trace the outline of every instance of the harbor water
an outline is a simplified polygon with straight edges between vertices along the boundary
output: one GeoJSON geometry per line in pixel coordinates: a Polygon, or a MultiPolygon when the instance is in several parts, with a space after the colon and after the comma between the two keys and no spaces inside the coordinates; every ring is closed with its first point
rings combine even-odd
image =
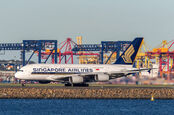
{"type": "Polygon", "coordinates": [[[145,99],[138,99],[136,100],[132,99],[133,100],[125,99],[1,99],[0,102],[0,115],[39,115],[37,114],[46,115],[126,115],[147,115],[154,115],[158,114],[165,115],[169,115],[174,113],[174,100],[155,100],[153,101],[145,99]]]}

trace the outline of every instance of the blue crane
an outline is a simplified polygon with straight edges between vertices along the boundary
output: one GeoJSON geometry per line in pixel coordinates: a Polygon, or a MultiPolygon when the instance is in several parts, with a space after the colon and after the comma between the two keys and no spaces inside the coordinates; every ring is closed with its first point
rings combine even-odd
{"type": "MultiPolygon", "coordinates": [[[[56,51],[55,52],[54,54],[55,58],[55,63],[57,63],[57,40],[23,40],[23,43],[0,43],[0,50],[20,50],[22,54],[22,62],[23,64],[21,65],[25,66],[29,62],[36,51],[40,52],[38,54],[38,63],[42,63],[41,52],[43,49],[44,51],[46,47],[50,46],[52,47],[52,51],[56,51]],[[31,50],[34,52],[32,54],[27,61],[26,63],[26,51],[31,51],[31,50]]],[[[46,62],[50,56],[49,55],[44,63],[46,63],[46,62]]],[[[52,52],[49,54],[51,55],[52,52]]]]}

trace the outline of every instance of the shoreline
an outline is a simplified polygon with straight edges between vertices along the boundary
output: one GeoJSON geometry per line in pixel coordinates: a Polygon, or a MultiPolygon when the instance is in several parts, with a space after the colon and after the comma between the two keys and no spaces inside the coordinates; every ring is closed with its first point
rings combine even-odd
{"type": "Polygon", "coordinates": [[[106,87],[105,88],[95,87],[79,87],[81,88],[75,87],[58,87],[60,88],[52,87],[1,87],[0,90],[0,99],[150,99],[152,95],[156,99],[174,99],[174,88],[164,88],[166,87],[158,88],[154,87],[147,88],[149,87],[144,88],[140,87],[128,87],[130,88],[124,87],[114,87],[110,88],[106,87]]]}

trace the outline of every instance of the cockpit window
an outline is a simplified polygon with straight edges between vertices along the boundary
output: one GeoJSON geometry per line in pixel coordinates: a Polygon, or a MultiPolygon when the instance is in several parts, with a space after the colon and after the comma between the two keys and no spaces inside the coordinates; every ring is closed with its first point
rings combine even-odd
{"type": "Polygon", "coordinates": [[[23,70],[19,70],[17,71],[23,72],[23,70]]]}

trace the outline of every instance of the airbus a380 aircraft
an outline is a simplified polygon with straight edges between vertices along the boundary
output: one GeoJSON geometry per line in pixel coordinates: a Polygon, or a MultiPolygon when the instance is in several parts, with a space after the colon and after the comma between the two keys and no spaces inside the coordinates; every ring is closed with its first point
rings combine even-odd
{"type": "Polygon", "coordinates": [[[58,81],[64,83],[65,83],[66,86],[71,85],[73,85],[72,86],[81,84],[82,85],[88,82],[107,81],[111,79],[117,78],[125,76],[139,72],[143,70],[149,70],[147,69],[141,69],[133,68],[132,65],[134,61],[138,51],[139,50],[143,40],[143,38],[136,38],[127,48],[118,59],[116,62],[110,65],[102,64],[35,64],[27,65],[21,68],[15,75],[16,78],[23,80],[36,80],[40,82],[38,83],[48,83],[52,81],[58,81]]]}

